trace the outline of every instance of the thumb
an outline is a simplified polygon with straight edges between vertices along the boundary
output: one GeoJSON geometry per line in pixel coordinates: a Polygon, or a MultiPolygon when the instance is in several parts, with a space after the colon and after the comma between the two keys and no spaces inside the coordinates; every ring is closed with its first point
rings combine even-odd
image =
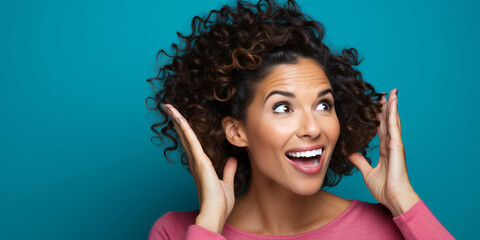
{"type": "Polygon", "coordinates": [[[236,158],[232,157],[227,160],[227,161],[223,171],[223,181],[231,185],[235,184],[234,183],[234,178],[237,167],[237,162],[236,158]]]}
{"type": "Polygon", "coordinates": [[[368,162],[361,154],[357,153],[354,153],[346,157],[359,169],[363,176],[367,176],[366,175],[372,168],[368,162]]]}

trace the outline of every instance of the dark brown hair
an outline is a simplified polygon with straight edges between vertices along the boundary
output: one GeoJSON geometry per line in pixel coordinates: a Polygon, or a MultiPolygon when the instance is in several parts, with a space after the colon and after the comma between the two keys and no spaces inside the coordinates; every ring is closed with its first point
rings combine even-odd
{"type": "MultiPolygon", "coordinates": [[[[322,42],[325,32],[324,26],[303,13],[293,0],[282,6],[270,0],[261,0],[256,4],[240,1],[233,7],[227,5],[218,10],[213,10],[204,18],[197,16],[191,22],[192,33],[188,35],[177,33],[180,38],[180,45],[172,44],[173,53],[169,55],[163,50],[158,51],[157,58],[164,55],[170,59],[161,67],[156,77],[146,80],[154,85],[154,81],[159,80],[160,87],[150,99],[155,101],[155,107],[149,109],[159,111],[163,117],[161,122],[153,124],[151,128],[157,135],[152,138],[169,137],[172,145],[165,148],[164,153],[168,160],[167,152],[179,149],[179,141],[172,122],[160,106],[165,103],[172,104],[188,121],[195,132],[205,152],[210,158],[219,177],[222,177],[223,168],[228,157],[235,156],[238,160],[238,168],[235,177],[235,188],[237,192],[245,188],[251,170],[246,149],[233,146],[226,140],[221,123],[222,117],[231,116],[244,121],[246,109],[255,95],[254,86],[276,65],[284,63],[294,63],[301,57],[314,59],[324,70],[333,88],[336,112],[340,123],[340,133],[323,186],[336,186],[344,175],[350,175],[354,166],[347,158],[350,153],[359,152],[365,157],[369,143],[376,134],[376,129],[379,124],[376,114],[381,111],[380,99],[383,94],[377,93],[373,86],[362,80],[362,74],[353,67],[360,63],[357,50],[353,48],[342,50],[340,54],[335,54],[322,42]]],[[[188,159],[182,150],[181,162],[188,169],[188,159]]]]}

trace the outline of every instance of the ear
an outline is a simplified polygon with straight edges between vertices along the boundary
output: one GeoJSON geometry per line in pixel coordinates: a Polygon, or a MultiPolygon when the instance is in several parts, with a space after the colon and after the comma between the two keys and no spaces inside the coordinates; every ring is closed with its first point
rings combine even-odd
{"type": "Polygon", "coordinates": [[[232,117],[228,116],[222,119],[222,124],[225,135],[227,140],[233,145],[239,147],[245,147],[249,144],[248,143],[245,131],[244,124],[240,121],[232,117]]]}

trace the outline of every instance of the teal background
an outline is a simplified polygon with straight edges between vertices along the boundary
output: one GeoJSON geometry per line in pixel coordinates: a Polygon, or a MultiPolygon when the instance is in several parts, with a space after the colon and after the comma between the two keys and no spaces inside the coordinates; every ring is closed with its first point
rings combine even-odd
{"type": "MultiPolygon", "coordinates": [[[[150,85],[144,80],[155,75],[155,56],[158,50],[177,40],[176,31],[189,32],[189,24],[193,16],[221,6],[226,1],[164,1],[152,0],[130,1],[39,1],[0,1],[0,239],[145,239],[153,222],[167,211],[196,209],[198,205],[193,180],[179,164],[170,164],[164,160],[162,149],[149,142],[153,133],[149,128],[159,117],[146,109],[145,98],[151,94],[150,85]]],[[[477,158],[480,115],[478,70],[480,5],[477,1],[330,1],[298,0],[304,11],[325,24],[327,31],[326,42],[335,49],[356,47],[365,61],[359,66],[365,76],[380,92],[399,87],[399,105],[410,178],[415,189],[433,212],[454,236],[460,239],[473,239],[479,212],[478,169],[480,164],[477,158]]],[[[347,198],[374,201],[358,172],[330,191],[347,198]]]]}

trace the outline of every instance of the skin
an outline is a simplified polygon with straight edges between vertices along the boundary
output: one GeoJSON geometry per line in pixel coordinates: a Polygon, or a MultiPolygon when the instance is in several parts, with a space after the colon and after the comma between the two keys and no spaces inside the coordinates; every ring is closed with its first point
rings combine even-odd
{"type": "Polygon", "coordinates": [[[331,90],[331,85],[323,70],[313,61],[309,59],[299,59],[298,64],[283,64],[275,67],[269,75],[258,84],[256,94],[251,104],[248,108],[245,122],[236,121],[228,118],[224,119],[224,128],[228,129],[235,123],[241,141],[232,137],[231,133],[227,138],[232,144],[246,147],[251,161],[251,182],[248,191],[236,200],[236,204],[227,222],[245,231],[268,235],[288,235],[313,229],[328,222],[340,214],[348,207],[349,201],[343,200],[341,204],[326,197],[325,192],[319,190],[323,182],[334,147],[339,135],[340,128],[333,104],[334,100],[331,92],[318,98],[318,94],[326,90],[331,90]],[[324,145],[324,158],[320,172],[313,175],[304,174],[292,166],[285,158],[285,153],[291,149],[315,145],[324,145]],[[285,96],[281,94],[274,94],[268,97],[274,91],[280,91],[293,94],[290,96],[285,96]],[[336,211],[331,211],[332,205],[336,211]]]}
{"type": "MultiPolygon", "coordinates": [[[[222,122],[227,139],[231,144],[247,148],[252,168],[251,183],[247,192],[236,199],[234,195],[233,180],[237,163],[234,157],[228,160],[224,169],[224,179],[219,179],[194,133],[180,113],[170,105],[163,106],[173,120],[181,142],[189,157],[192,171],[200,201],[200,212],[196,220],[196,224],[220,234],[226,222],[238,228],[249,232],[266,235],[288,235],[302,233],[323,226],[337,217],[348,208],[350,201],[320,190],[339,132],[339,125],[333,104],[334,99],[331,93],[318,97],[319,93],[332,88],[323,70],[313,59],[299,58],[296,64],[283,64],[275,66],[269,75],[259,83],[252,103],[247,109],[247,118],[244,122],[226,116],[222,122]],[[322,168],[318,174],[308,175],[295,169],[285,158],[286,151],[294,148],[310,146],[319,144],[325,145],[322,168]],[[289,92],[294,97],[274,94],[267,98],[273,91],[289,92]],[[287,104],[275,108],[280,103],[287,104]],[[331,104],[329,109],[327,102],[331,104]]],[[[403,143],[401,139],[400,123],[397,106],[397,89],[391,91],[389,101],[382,97],[383,108],[378,117],[381,123],[377,130],[380,140],[380,151],[379,162],[375,168],[371,167],[361,154],[355,153],[349,156],[350,161],[359,168],[369,189],[374,197],[391,211],[393,216],[398,216],[409,209],[420,199],[413,189],[408,178],[403,143]]]]}

